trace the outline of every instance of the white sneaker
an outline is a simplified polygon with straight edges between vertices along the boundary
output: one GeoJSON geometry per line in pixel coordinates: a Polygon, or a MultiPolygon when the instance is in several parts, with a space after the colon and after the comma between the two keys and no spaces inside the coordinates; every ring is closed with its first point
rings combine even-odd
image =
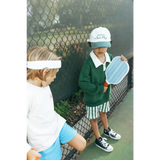
{"type": "Polygon", "coordinates": [[[110,144],[106,142],[107,138],[105,138],[99,137],[99,138],[95,140],[95,145],[101,149],[107,152],[111,152],[113,149],[113,148],[110,144]]]}
{"type": "Polygon", "coordinates": [[[119,140],[121,137],[121,135],[117,133],[108,127],[108,130],[104,129],[104,135],[116,140],[119,140]]]}

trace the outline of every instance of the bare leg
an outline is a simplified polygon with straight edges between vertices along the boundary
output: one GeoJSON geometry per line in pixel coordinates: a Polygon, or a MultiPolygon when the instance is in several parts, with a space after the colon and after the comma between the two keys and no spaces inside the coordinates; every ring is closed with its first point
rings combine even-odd
{"type": "Polygon", "coordinates": [[[68,141],[68,145],[78,150],[79,151],[83,151],[85,149],[86,145],[86,141],[78,132],[75,137],[69,142],[68,141]]]}
{"type": "Polygon", "coordinates": [[[92,129],[94,133],[96,138],[98,139],[98,138],[102,136],[100,135],[97,122],[97,119],[91,119],[90,121],[92,128],[92,129]]]}
{"type": "Polygon", "coordinates": [[[102,123],[105,129],[108,129],[108,122],[106,112],[99,112],[102,123]]]}

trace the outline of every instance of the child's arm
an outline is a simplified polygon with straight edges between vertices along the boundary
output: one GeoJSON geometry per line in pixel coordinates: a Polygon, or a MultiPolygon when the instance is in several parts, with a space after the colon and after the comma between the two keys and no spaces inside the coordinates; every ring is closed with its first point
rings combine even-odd
{"type": "Polygon", "coordinates": [[[108,87],[104,87],[104,89],[103,93],[105,93],[107,91],[108,87]]]}
{"type": "Polygon", "coordinates": [[[24,142],[24,159],[27,160],[36,160],[34,159],[38,160],[35,158],[40,157],[42,156],[36,151],[38,150],[35,149],[31,149],[31,146],[26,142],[24,142]]]}
{"type": "Polygon", "coordinates": [[[83,64],[82,69],[80,74],[78,83],[82,90],[83,90],[87,93],[92,94],[90,95],[94,95],[96,94],[105,92],[107,90],[105,90],[103,85],[100,85],[91,83],[90,70],[89,66],[85,64],[83,64]]]}
{"type": "Polygon", "coordinates": [[[38,156],[40,159],[41,156],[37,151],[33,150],[29,150],[27,153],[27,160],[35,160],[38,156]]]}
{"type": "Polygon", "coordinates": [[[121,56],[121,60],[127,62],[129,61],[122,55],[121,56]]]}

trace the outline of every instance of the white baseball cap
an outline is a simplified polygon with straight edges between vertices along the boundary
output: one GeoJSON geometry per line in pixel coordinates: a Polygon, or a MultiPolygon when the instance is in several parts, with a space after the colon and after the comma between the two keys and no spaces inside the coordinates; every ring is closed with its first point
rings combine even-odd
{"type": "Polygon", "coordinates": [[[90,37],[90,39],[87,39],[87,42],[91,42],[91,45],[93,49],[103,47],[107,47],[107,48],[111,47],[111,42],[110,44],[111,39],[111,35],[109,30],[108,29],[103,27],[98,27],[100,28],[96,28],[91,32],[90,37]]]}

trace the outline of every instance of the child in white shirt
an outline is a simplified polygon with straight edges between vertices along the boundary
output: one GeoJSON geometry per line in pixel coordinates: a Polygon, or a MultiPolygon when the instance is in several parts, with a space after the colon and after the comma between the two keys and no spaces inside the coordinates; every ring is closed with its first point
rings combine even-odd
{"type": "Polygon", "coordinates": [[[66,120],[54,111],[54,104],[52,94],[49,85],[56,78],[56,74],[61,66],[61,57],[59,57],[55,54],[50,51],[46,48],[42,47],[34,47],[27,53],[27,113],[27,136],[29,144],[28,149],[27,156],[27,160],[35,160],[36,157],[41,157],[40,160],[54,160],[52,159],[60,160],[62,155],[60,144],[68,143],[68,145],[78,150],[78,151],[82,151],[85,147],[86,143],[85,139],[72,128],[66,124],[66,120]],[[31,149],[32,148],[36,148],[37,152],[31,149]]]}

